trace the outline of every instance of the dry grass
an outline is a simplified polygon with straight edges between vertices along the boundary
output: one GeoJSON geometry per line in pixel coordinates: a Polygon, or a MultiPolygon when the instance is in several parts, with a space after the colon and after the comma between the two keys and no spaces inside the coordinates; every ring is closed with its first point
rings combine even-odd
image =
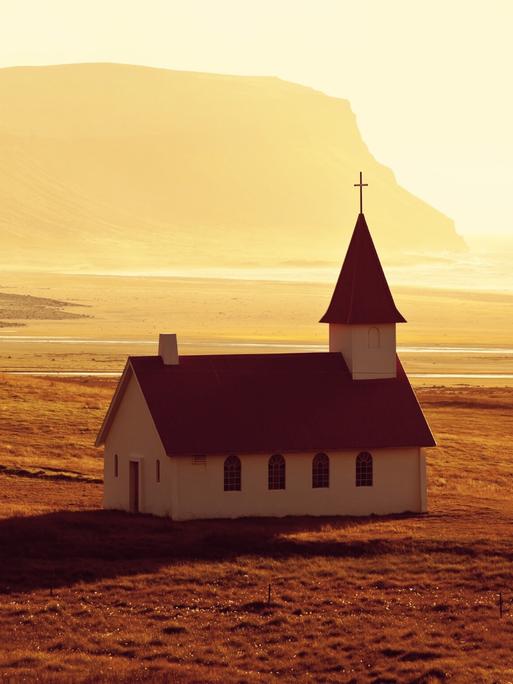
{"type": "Polygon", "coordinates": [[[97,431],[113,392],[113,382],[93,379],[85,379],[79,382],[68,379],[43,379],[0,375],[0,464],[10,471],[24,471],[26,475],[34,473],[51,478],[62,476],[69,478],[101,478],[103,471],[101,452],[93,446],[97,431]]]}
{"type": "MultiPolygon", "coordinates": [[[[441,446],[429,456],[430,515],[359,519],[288,519],[175,523],[165,520],[100,511],[101,486],[95,483],[0,474],[0,547],[4,555],[0,571],[0,672],[5,679],[67,681],[194,681],[245,682],[279,680],[351,682],[507,682],[513,680],[513,610],[500,621],[496,601],[499,590],[512,599],[513,517],[511,438],[513,431],[513,389],[425,388],[418,392],[441,446]],[[267,604],[267,584],[272,583],[272,602],[267,604]]],[[[14,425],[28,427],[14,431],[13,450],[1,451],[0,464],[8,456],[20,469],[30,470],[35,455],[39,466],[60,464],[62,471],[97,477],[100,460],[90,444],[113,383],[16,378],[3,381],[1,444],[14,425]],[[87,401],[100,408],[80,410],[87,401]]]]}

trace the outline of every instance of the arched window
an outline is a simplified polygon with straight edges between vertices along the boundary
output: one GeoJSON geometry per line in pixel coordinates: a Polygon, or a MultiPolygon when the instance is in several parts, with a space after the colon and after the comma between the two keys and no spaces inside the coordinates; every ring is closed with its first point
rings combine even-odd
{"type": "Polygon", "coordinates": [[[283,456],[279,454],[275,454],[270,457],[268,464],[268,488],[271,490],[285,489],[285,460],[283,456]]]}
{"type": "Polygon", "coordinates": [[[373,460],[371,454],[367,452],[360,452],[356,459],[356,486],[373,486],[373,460]]]}
{"type": "Polygon", "coordinates": [[[239,458],[235,455],[231,455],[224,461],[224,491],[241,491],[241,463],[239,458]]]}
{"type": "Polygon", "coordinates": [[[323,453],[319,453],[313,458],[312,465],[312,488],[324,488],[329,487],[329,458],[327,454],[323,453]]]}
{"type": "Polygon", "coordinates": [[[371,327],[368,331],[368,347],[371,349],[376,349],[380,348],[380,332],[379,328],[375,327],[371,327]]]}
{"type": "Polygon", "coordinates": [[[118,456],[117,452],[114,456],[114,476],[117,477],[118,477],[119,473],[119,463],[118,456]]]}
{"type": "Polygon", "coordinates": [[[160,461],[158,458],[156,461],[156,482],[159,483],[160,483],[160,461]]]}

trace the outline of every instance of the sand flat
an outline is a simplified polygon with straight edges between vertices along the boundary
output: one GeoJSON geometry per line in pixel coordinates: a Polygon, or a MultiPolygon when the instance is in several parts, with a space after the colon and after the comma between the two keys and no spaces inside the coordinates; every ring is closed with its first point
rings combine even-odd
{"type": "MultiPolygon", "coordinates": [[[[2,274],[0,292],[39,297],[66,303],[65,312],[80,317],[61,319],[53,317],[35,319],[24,307],[16,320],[11,311],[9,326],[0,330],[0,370],[120,370],[128,354],[154,354],[159,332],[178,332],[181,353],[245,353],[324,349],[327,342],[327,327],[318,322],[330,299],[333,284],[301,282],[254,281],[229,279],[74,275],[11,272],[2,274]]],[[[399,287],[393,289],[396,302],[408,320],[407,324],[398,326],[398,346],[411,349],[400,354],[407,371],[422,373],[512,373],[513,355],[509,353],[513,338],[513,295],[399,287]],[[444,353],[447,347],[461,348],[461,352],[444,353]],[[489,349],[504,349],[506,353],[489,353],[489,349]],[[418,347],[431,347],[430,351],[415,352],[418,347]]]]}

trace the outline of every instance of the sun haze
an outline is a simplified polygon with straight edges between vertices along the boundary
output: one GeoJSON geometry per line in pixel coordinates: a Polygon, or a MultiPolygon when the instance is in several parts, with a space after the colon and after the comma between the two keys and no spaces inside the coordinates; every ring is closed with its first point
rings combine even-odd
{"type": "Polygon", "coordinates": [[[510,204],[513,111],[510,90],[512,1],[502,0],[78,0],[0,0],[0,677],[1,681],[211,682],[308,681],[511,682],[513,503],[511,494],[513,414],[513,273],[507,242],[513,216],[510,204]]]}

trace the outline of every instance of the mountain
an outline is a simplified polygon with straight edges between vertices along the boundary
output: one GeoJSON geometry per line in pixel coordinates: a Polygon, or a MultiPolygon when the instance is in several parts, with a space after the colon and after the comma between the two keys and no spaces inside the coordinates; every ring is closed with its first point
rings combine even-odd
{"type": "Polygon", "coordinates": [[[365,197],[365,213],[379,249],[399,251],[460,250],[464,245],[451,220],[398,185],[392,172],[374,159],[362,139],[348,102],[276,78],[212,75],[115,64],[80,64],[0,69],[0,228],[2,265],[65,269],[126,268],[163,268],[177,266],[271,265],[280,262],[338,262],[343,254],[358,211],[357,175],[362,169],[369,184],[365,197]]]}

